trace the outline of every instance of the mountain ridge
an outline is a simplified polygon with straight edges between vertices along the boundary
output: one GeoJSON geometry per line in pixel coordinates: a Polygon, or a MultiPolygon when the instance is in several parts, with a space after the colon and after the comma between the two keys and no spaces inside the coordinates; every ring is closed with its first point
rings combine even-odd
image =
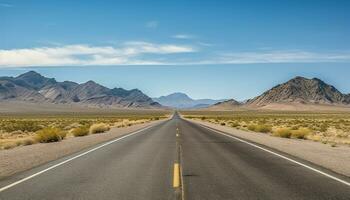
{"type": "Polygon", "coordinates": [[[337,105],[335,104],[343,105],[349,103],[345,94],[343,94],[333,86],[328,84],[321,80],[317,78],[308,79],[308,78],[297,76],[284,83],[276,85],[276,86],[266,91],[262,94],[248,101],[246,105],[257,106],[262,106],[273,103],[291,103],[314,104],[318,104],[337,105]]]}
{"type": "Polygon", "coordinates": [[[297,76],[283,83],[277,85],[257,96],[244,102],[237,104],[235,101],[221,102],[208,108],[211,109],[223,110],[236,109],[257,109],[280,110],[332,110],[333,108],[338,110],[350,108],[350,94],[343,94],[333,86],[317,78],[311,78],[311,79],[300,76],[297,76]]]}
{"type": "Polygon", "coordinates": [[[155,102],[149,97],[137,89],[127,90],[120,88],[114,88],[110,89],[91,80],[81,84],[70,81],[59,82],[52,78],[45,77],[34,71],[30,71],[15,77],[0,77],[0,100],[5,101],[10,101],[14,100],[34,102],[39,103],[43,102],[47,103],[70,104],[79,104],[99,107],[103,107],[136,108],[158,108],[162,106],[159,103],[155,102]]]}

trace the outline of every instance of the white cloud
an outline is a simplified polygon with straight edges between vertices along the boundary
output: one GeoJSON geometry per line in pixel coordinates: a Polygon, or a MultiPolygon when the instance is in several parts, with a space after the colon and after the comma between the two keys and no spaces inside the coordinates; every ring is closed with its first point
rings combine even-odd
{"type": "Polygon", "coordinates": [[[178,35],[173,35],[172,38],[181,39],[191,39],[195,38],[195,36],[187,34],[176,34],[178,35]]]}
{"type": "Polygon", "coordinates": [[[117,46],[96,46],[79,44],[75,45],[60,45],[56,46],[21,49],[0,50],[0,67],[16,67],[39,66],[68,66],[101,65],[189,65],[212,64],[243,64],[266,63],[311,63],[334,62],[350,62],[350,51],[336,52],[316,52],[296,50],[282,51],[263,50],[247,52],[221,53],[217,54],[213,52],[203,52],[202,57],[197,47],[190,45],[164,44],[153,43],[141,41],[130,41],[117,46]],[[195,53],[197,53],[195,57],[183,54],[195,53]],[[178,54],[176,57],[167,55],[178,54]]]}
{"type": "Polygon", "coordinates": [[[127,65],[138,64],[142,65],[151,64],[166,64],[151,59],[147,60],[140,58],[144,55],[151,55],[155,57],[158,55],[195,52],[197,50],[194,47],[190,46],[170,44],[159,44],[135,41],[133,42],[127,42],[118,47],[108,46],[73,45],[67,45],[55,47],[45,47],[22,49],[0,50],[0,66],[5,67],[32,66],[54,66],[77,65],[127,65]]]}
{"type": "Polygon", "coordinates": [[[155,21],[150,21],[146,22],[145,26],[148,28],[157,28],[159,24],[158,21],[153,20],[155,21]]]}

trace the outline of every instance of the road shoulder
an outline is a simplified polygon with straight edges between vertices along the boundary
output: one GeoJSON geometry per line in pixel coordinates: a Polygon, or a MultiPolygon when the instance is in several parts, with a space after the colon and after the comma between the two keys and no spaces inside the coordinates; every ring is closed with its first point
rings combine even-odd
{"type": "Polygon", "coordinates": [[[48,162],[56,160],[65,156],[67,156],[82,150],[107,141],[120,137],[144,128],[150,126],[158,124],[165,120],[160,120],[142,124],[137,124],[129,127],[117,128],[113,128],[109,131],[105,133],[98,134],[94,134],[82,137],[76,137],[54,143],[41,143],[27,146],[23,146],[8,150],[4,150],[0,151],[0,156],[1,160],[0,165],[0,180],[4,179],[10,176],[15,174],[38,166],[48,162]]]}

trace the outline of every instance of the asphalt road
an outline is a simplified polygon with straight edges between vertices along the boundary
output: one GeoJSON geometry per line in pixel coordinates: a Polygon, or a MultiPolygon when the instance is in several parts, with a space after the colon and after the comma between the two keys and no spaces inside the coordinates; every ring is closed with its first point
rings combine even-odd
{"type": "Polygon", "coordinates": [[[291,199],[350,199],[350,187],[344,184],[323,175],[267,152],[182,119],[175,115],[172,119],[116,141],[97,149],[90,148],[90,152],[80,155],[87,150],[16,175],[0,181],[0,200],[5,200],[78,199],[97,200],[101,199],[134,200],[140,199],[144,200],[189,199],[201,200],[230,199],[276,199],[280,200],[291,199]],[[179,183],[174,180],[175,174],[174,167],[175,162],[180,164],[179,183]],[[21,182],[2,191],[1,188],[17,181],[21,182]],[[33,177],[28,177],[38,172],[42,173],[33,177]],[[47,170],[51,166],[56,166],[51,169],[47,170]],[[177,183],[180,187],[174,187],[177,183]]]}

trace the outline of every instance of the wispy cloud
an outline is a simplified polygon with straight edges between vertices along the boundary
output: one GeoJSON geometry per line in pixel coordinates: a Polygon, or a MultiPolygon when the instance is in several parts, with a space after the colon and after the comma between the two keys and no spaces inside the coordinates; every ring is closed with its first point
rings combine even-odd
{"type": "Polygon", "coordinates": [[[204,42],[197,42],[198,44],[202,46],[208,47],[215,46],[213,44],[204,42]]]}
{"type": "Polygon", "coordinates": [[[167,64],[158,61],[156,59],[145,59],[141,57],[145,55],[150,55],[154,56],[159,55],[183,53],[188,53],[196,51],[195,47],[188,45],[160,44],[136,41],[131,42],[127,42],[118,47],[110,46],[96,46],[77,44],[79,45],[69,45],[53,47],[45,47],[22,49],[0,50],[0,66],[4,67],[33,66],[55,66],[78,65],[132,65],[137,64],[141,65],[154,64],[167,64]]]}
{"type": "Polygon", "coordinates": [[[177,35],[173,35],[172,38],[181,39],[192,39],[196,37],[194,35],[186,34],[175,34],[177,35]]]}
{"type": "Polygon", "coordinates": [[[157,28],[159,24],[159,22],[154,20],[152,21],[150,21],[146,22],[145,26],[148,28],[157,28]]]}
{"type": "Polygon", "coordinates": [[[267,51],[249,52],[227,53],[222,54],[215,59],[206,61],[206,62],[211,63],[234,64],[239,64],[262,63],[305,63],[328,62],[350,62],[350,51],[346,52],[328,52],[326,53],[297,50],[292,50],[288,51],[267,51]]]}
{"type": "Polygon", "coordinates": [[[4,3],[0,3],[0,7],[10,8],[14,6],[12,4],[4,3]]]}

